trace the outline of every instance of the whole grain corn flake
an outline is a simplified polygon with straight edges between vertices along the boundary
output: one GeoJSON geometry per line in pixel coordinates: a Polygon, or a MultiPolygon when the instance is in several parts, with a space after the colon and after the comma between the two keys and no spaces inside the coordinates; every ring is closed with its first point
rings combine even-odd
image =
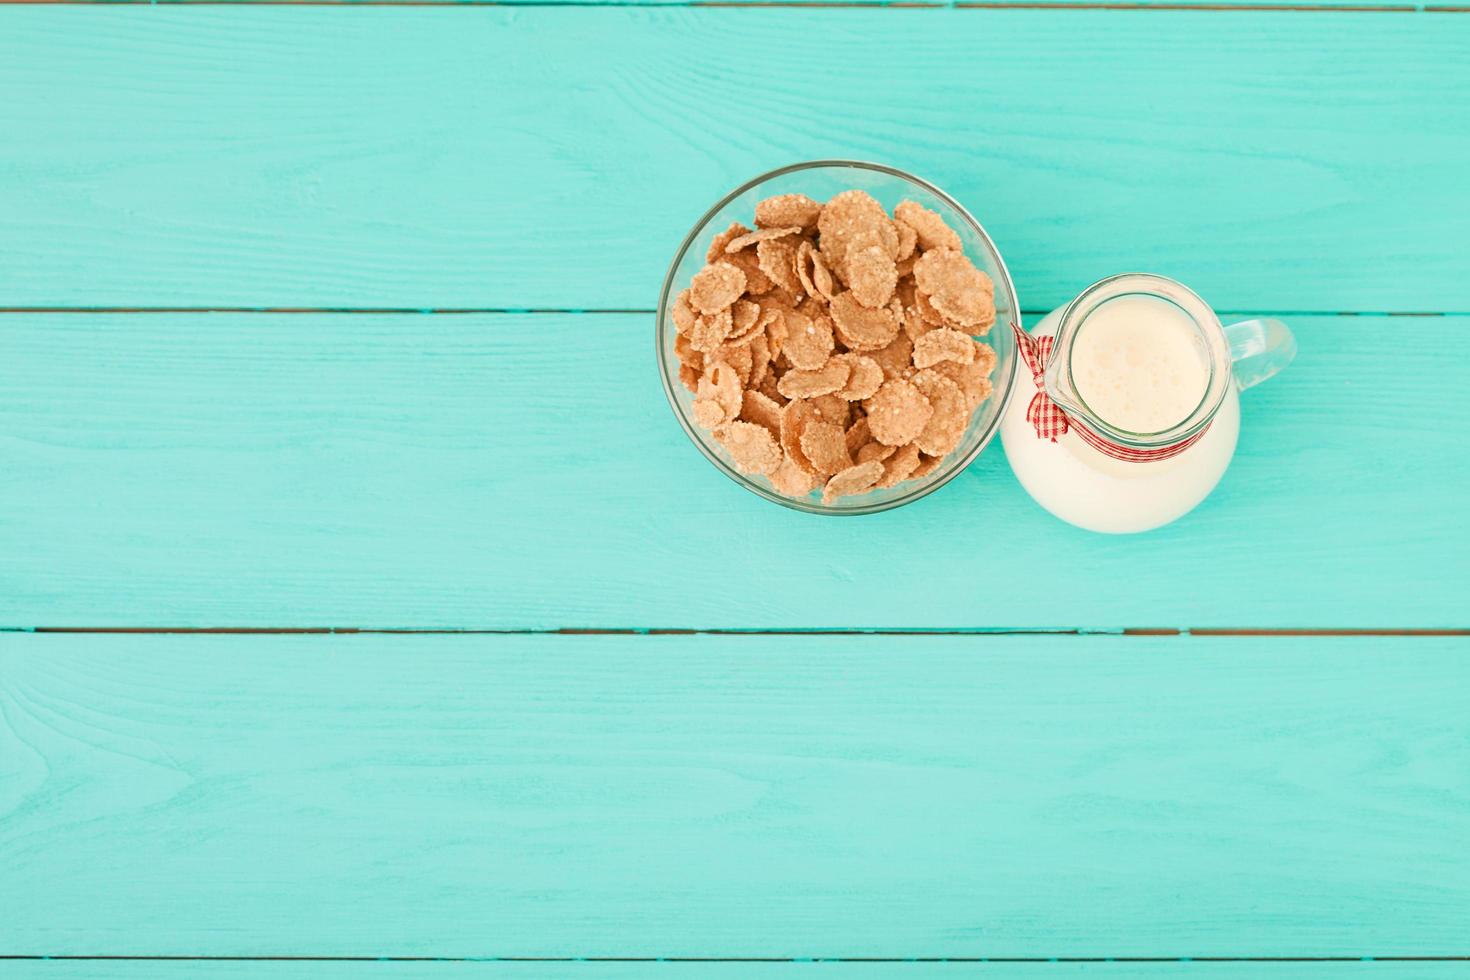
{"type": "Polygon", "coordinates": [[[707,266],[693,277],[690,288],[690,302],[695,310],[706,315],[718,313],[726,309],[743,294],[746,288],[746,277],[741,270],[725,262],[718,262],[707,266]]]}
{"type": "Polygon", "coordinates": [[[814,251],[812,255],[812,281],[816,288],[816,294],[830,302],[840,290],[829,268],[825,259],[820,251],[814,251]]]}
{"type": "Polygon", "coordinates": [[[923,430],[933,413],[933,409],[920,390],[908,380],[894,379],[884,382],[875,394],[864,402],[870,429],[875,439],[887,445],[900,446],[914,440],[923,430]]]}
{"type": "Polygon", "coordinates": [[[925,454],[921,451],[918,457],[918,464],[910,474],[909,479],[919,479],[929,475],[943,462],[944,456],[932,456],[925,454]]]}
{"type": "Polygon", "coordinates": [[[733,321],[731,309],[727,307],[714,314],[696,316],[695,323],[689,334],[690,344],[693,350],[706,353],[716,350],[725,342],[733,329],[733,321]]]}
{"type": "Polygon", "coordinates": [[[807,425],[800,437],[801,448],[805,456],[820,473],[828,476],[853,465],[845,444],[845,434],[842,428],[830,422],[816,421],[807,425]]]}
{"type": "Polygon", "coordinates": [[[676,331],[681,334],[688,334],[692,329],[696,318],[696,314],[689,302],[689,289],[684,289],[677,295],[671,309],[672,317],[676,331]]]}
{"type": "Polygon", "coordinates": [[[774,287],[774,283],[760,268],[758,255],[755,250],[747,249],[736,253],[724,255],[721,261],[740,270],[746,277],[746,289],[747,295],[758,298],[770,292],[774,287]]]}
{"type": "Polygon", "coordinates": [[[815,231],[822,208],[822,204],[802,194],[792,193],[764,199],[755,205],[755,224],[762,228],[796,226],[799,230],[815,231]]]}
{"type": "Polygon", "coordinates": [[[872,352],[868,355],[879,365],[886,379],[909,377],[915,371],[912,362],[913,343],[905,333],[898,333],[890,343],[882,349],[872,352]]]}
{"type": "Polygon", "coordinates": [[[879,350],[888,345],[899,332],[898,322],[892,311],[886,308],[870,309],[861,304],[850,290],[838,294],[831,303],[831,312],[836,330],[845,345],[854,350],[865,351],[879,350]]]}
{"type": "Polygon", "coordinates": [[[744,299],[737,299],[731,307],[732,319],[732,330],[727,342],[738,344],[746,343],[758,332],[761,307],[755,302],[744,299]]]}
{"type": "Polygon", "coordinates": [[[913,361],[915,366],[921,369],[927,368],[943,361],[951,361],[962,364],[972,362],[975,357],[975,343],[970,336],[952,328],[937,328],[917,337],[914,342],[913,361]]]}
{"type": "Polygon", "coordinates": [[[795,306],[797,311],[809,317],[827,317],[829,312],[828,304],[819,297],[808,296],[795,306]]]}
{"type": "Polygon", "coordinates": [[[922,452],[942,457],[953,451],[962,439],[970,416],[970,412],[965,394],[956,383],[938,372],[922,369],[912,379],[913,385],[921,391],[934,410],[923,430],[913,440],[922,452]]]}
{"type": "Polygon", "coordinates": [[[777,491],[789,497],[798,498],[807,496],[820,485],[820,478],[799,465],[788,456],[770,477],[772,485],[777,491]]]}
{"type": "Polygon", "coordinates": [[[836,392],[837,396],[848,401],[860,401],[873,396],[884,380],[885,374],[878,361],[869,356],[853,353],[834,355],[845,361],[850,366],[850,373],[847,383],[836,392]]]}
{"type": "Polygon", "coordinates": [[[898,280],[893,260],[879,246],[875,245],[848,254],[848,280],[851,293],[863,307],[874,308],[886,306],[893,294],[898,280]]]}
{"type": "Polygon", "coordinates": [[[750,385],[753,368],[753,357],[749,345],[740,345],[728,341],[709,355],[709,361],[722,361],[733,369],[738,378],[740,389],[750,385]]]}
{"type": "Polygon", "coordinates": [[[851,407],[847,401],[834,393],[830,393],[812,397],[808,400],[820,419],[836,424],[845,429],[848,425],[851,415],[851,407]]]}
{"type": "Polygon", "coordinates": [[[951,229],[939,214],[911,200],[906,200],[897,205],[894,212],[895,219],[915,232],[918,245],[925,250],[942,249],[962,251],[962,243],[957,233],[951,229]]]}
{"type": "Polygon", "coordinates": [[[865,415],[854,421],[848,428],[845,434],[845,442],[849,455],[855,454],[865,445],[872,441],[871,433],[865,415]]]}
{"type": "Polygon", "coordinates": [[[750,474],[769,474],[774,472],[783,461],[783,452],[769,429],[764,426],[750,422],[734,421],[715,431],[714,437],[730,454],[738,470],[750,474]]]}
{"type": "Polygon", "coordinates": [[[960,251],[949,249],[937,249],[924,253],[914,265],[914,277],[919,290],[925,294],[935,310],[952,323],[968,327],[989,326],[994,320],[993,283],[960,251]]]}
{"type": "Polygon", "coordinates": [[[948,322],[946,317],[935,308],[929,295],[921,290],[916,289],[914,299],[914,310],[920,323],[915,325],[917,332],[913,336],[939,326],[945,326],[948,322]]]}
{"type": "Polygon", "coordinates": [[[777,389],[778,375],[772,370],[756,389],[762,394],[769,398],[777,404],[784,407],[788,401],[777,389]]]}
{"type": "Polygon", "coordinates": [[[847,255],[849,262],[854,254],[876,246],[891,260],[896,260],[900,245],[900,237],[897,231],[897,226],[894,222],[887,220],[885,215],[885,220],[879,221],[875,220],[872,224],[854,233],[848,241],[847,255]]]}
{"type": "Polygon", "coordinates": [[[891,488],[910,478],[919,463],[919,449],[912,442],[896,449],[884,462],[884,472],[877,485],[882,488],[891,488]]]}
{"type": "Polygon", "coordinates": [[[883,463],[876,461],[870,461],[853,465],[838,472],[828,479],[823,491],[823,502],[829,504],[840,497],[860,493],[872,488],[883,474],[883,463]]]}
{"type": "Polygon", "coordinates": [[[714,361],[707,369],[699,385],[699,394],[701,398],[711,399],[719,405],[725,422],[734,420],[740,412],[743,402],[742,383],[736,370],[724,361],[714,361]]]}
{"type": "Polygon", "coordinates": [[[706,262],[713,263],[719,261],[725,257],[727,244],[737,238],[750,232],[749,228],[735,221],[722,232],[714,236],[706,252],[706,262]]]}
{"type": "Polygon", "coordinates": [[[770,356],[767,338],[764,330],[757,330],[748,345],[752,356],[752,369],[750,377],[746,383],[748,389],[756,389],[761,385],[768,375],[770,368],[770,356]]]}
{"type": "Polygon", "coordinates": [[[691,412],[698,424],[707,429],[717,430],[727,422],[724,410],[720,403],[711,396],[701,396],[695,398],[691,407],[691,412]]]}
{"type": "Polygon", "coordinates": [[[842,361],[830,358],[823,366],[814,370],[807,370],[794,368],[786,372],[778,383],[778,390],[788,398],[804,399],[834,392],[845,385],[850,374],[850,367],[842,361]]]}
{"type": "Polygon", "coordinates": [[[814,370],[822,368],[834,351],[833,322],[825,316],[815,319],[795,311],[785,314],[786,338],[782,350],[792,365],[799,369],[814,370]]]}
{"type": "Polygon", "coordinates": [[[793,240],[785,238],[761,240],[756,246],[759,268],[776,286],[793,294],[803,293],[801,282],[796,269],[796,259],[797,247],[793,240]]]}
{"type": "Polygon", "coordinates": [[[778,404],[758,390],[748,389],[743,392],[742,408],[738,416],[740,420],[764,426],[778,436],[780,432],[782,408],[778,404]]]}
{"type": "Polygon", "coordinates": [[[913,258],[917,245],[917,233],[912,226],[896,220],[895,225],[898,235],[898,249],[895,259],[897,263],[913,258]]]}
{"type": "Polygon", "coordinates": [[[984,342],[975,341],[976,354],[975,361],[982,368],[984,375],[988,376],[994,369],[997,362],[997,355],[994,349],[984,342]]]}
{"type": "Polygon", "coordinates": [[[972,412],[992,394],[992,386],[989,378],[990,368],[978,356],[975,361],[965,364],[949,361],[942,361],[927,369],[941,374],[957,384],[966,396],[968,408],[972,412]]]}
{"type": "Polygon", "coordinates": [[[780,227],[776,228],[768,227],[744,234],[733,239],[725,246],[725,253],[735,253],[749,246],[764,241],[798,235],[803,231],[800,226],[794,227],[780,227]]]}
{"type": "Polygon", "coordinates": [[[790,309],[773,304],[763,306],[761,321],[765,323],[770,356],[773,361],[778,359],[782,355],[789,333],[785,315],[790,309]]]}
{"type": "Polygon", "coordinates": [[[893,239],[893,255],[897,250],[897,233],[883,207],[868,192],[854,189],[839,193],[827,202],[818,218],[818,227],[820,247],[829,267],[845,280],[847,252],[853,238],[863,232],[868,231],[882,235],[885,227],[893,239]]]}
{"type": "Polygon", "coordinates": [[[808,402],[800,399],[793,399],[782,409],[780,428],[780,442],[787,460],[791,461],[803,472],[815,478],[819,473],[805,455],[800,444],[800,438],[806,427],[817,420],[814,410],[808,402]]]}
{"type": "Polygon", "coordinates": [[[809,297],[821,297],[812,277],[813,263],[813,257],[817,254],[811,241],[804,238],[798,243],[795,261],[796,272],[802,288],[809,297]]]}

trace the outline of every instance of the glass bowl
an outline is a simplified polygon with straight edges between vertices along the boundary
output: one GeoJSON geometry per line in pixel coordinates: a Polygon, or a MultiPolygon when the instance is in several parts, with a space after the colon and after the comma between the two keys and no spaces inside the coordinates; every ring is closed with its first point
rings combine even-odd
{"type": "Polygon", "coordinates": [[[807,513],[837,515],[873,514],[913,502],[949,482],[974,460],[995,435],[1011,393],[1018,359],[1010,324],[1020,318],[1014,287],[999,253],[982,227],[959,203],[934,185],[896,169],[866,162],[827,160],[799,163],[768,172],[740,186],[715,204],[696,224],[681,245],[665,278],[658,306],[656,332],[658,366],[668,400],[684,432],[707,459],[734,482],[769,501],[807,513]],[[818,490],[803,498],[791,498],[775,490],[765,476],[741,474],[728,454],[692,417],[693,397],[678,380],[679,364],[674,349],[676,331],[670,315],[673,299],[705,264],[705,254],[713,237],[737,221],[752,227],[755,203],[770,196],[798,192],[822,202],[851,187],[867,191],[890,212],[901,201],[909,198],[940,214],[960,236],[967,257],[993,280],[997,320],[985,340],[997,353],[997,365],[991,376],[994,392],[973,415],[960,444],[937,469],[920,478],[823,503],[818,490]]]}

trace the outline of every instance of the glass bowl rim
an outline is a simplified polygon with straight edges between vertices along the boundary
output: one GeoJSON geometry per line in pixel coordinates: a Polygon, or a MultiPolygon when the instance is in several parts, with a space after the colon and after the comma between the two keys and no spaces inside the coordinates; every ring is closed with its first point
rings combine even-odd
{"type": "Polygon", "coordinates": [[[847,168],[871,171],[916,185],[945,203],[965,221],[987,247],[1003,279],[1004,295],[1009,302],[1012,320],[1019,322],[1019,303],[1011,275],[998,248],[978,220],[952,196],[928,181],[897,168],[866,161],[843,159],[821,159],[795,163],[764,172],[724,195],[696,221],[676,252],[664,279],[656,313],[655,338],[657,365],[669,405],[686,436],[706,459],[735,483],[763,499],[797,511],[826,516],[858,516],[883,512],[918,500],[943,487],[968,468],[998,432],[1013,393],[1019,353],[1013,351],[1010,368],[994,414],[982,436],[960,462],[940,479],[924,483],[903,495],[872,504],[839,508],[788,497],[763,487],[739,473],[706,447],[678,400],[665,349],[666,324],[677,271],[695,241],[714,216],[744,194],[767,181],[796,172],[822,168],[847,168]]]}

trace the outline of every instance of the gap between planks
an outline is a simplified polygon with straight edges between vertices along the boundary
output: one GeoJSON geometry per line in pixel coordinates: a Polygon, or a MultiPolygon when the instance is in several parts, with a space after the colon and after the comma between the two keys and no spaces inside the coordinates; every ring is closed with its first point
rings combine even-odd
{"type": "Polygon", "coordinates": [[[245,962],[530,963],[806,963],[921,964],[1109,964],[1188,963],[1344,963],[1459,962],[1470,961],[1467,954],[1395,956],[1354,955],[1314,956],[1184,956],[956,957],[739,957],[640,956],[612,957],[543,956],[535,957],[341,956],[285,955],[236,956],[228,955],[120,955],[98,954],[47,955],[41,954],[0,954],[0,961],[166,961],[245,962]]]}
{"type": "MultiPolygon", "coordinates": [[[[0,307],[0,315],[9,314],[201,314],[384,315],[655,315],[658,311],[652,308],[454,307],[269,307],[213,306],[149,307],[98,306],[73,307],[33,306],[29,307],[0,307]]],[[[1470,311],[1358,311],[1274,310],[1268,311],[1277,316],[1370,317],[1382,316],[1426,318],[1470,315],[1470,311]]],[[[1214,311],[1221,316],[1258,315],[1262,310],[1220,310],[1214,311]]],[[[1045,316],[1051,310],[1021,310],[1023,316],[1045,316]]],[[[0,0],[0,4],[26,2],[31,0],[0,0]]],[[[95,0],[110,3],[118,0],[95,0]]]]}
{"type": "Polygon", "coordinates": [[[1158,11],[1366,13],[1470,13],[1470,6],[1428,6],[1411,4],[1357,5],[1349,4],[1294,5],[1288,4],[1087,3],[961,0],[951,3],[933,3],[916,0],[875,0],[871,2],[833,2],[829,0],[770,0],[766,2],[744,2],[740,0],[686,0],[639,2],[633,0],[461,0],[0,0],[0,5],[102,5],[281,6],[474,6],[538,8],[543,7],[670,7],[784,9],[894,9],[907,10],[984,9],[1158,11]]]}
{"type": "Polygon", "coordinates": [[[22,627],[0,627],[0,633],[154,635],[537,635],[566,636],[854,636],[953,637],[1020,636],[1259,637],[1301,637],[1320,636],[1343,637],[1451,637],[1470,636],[1470,628],[1308,628],[1222,627],[1188,628],[1154,627],[1045,629],[974,628],[940,629],[831,628],[791,629],[607,628],[568,627],[541,629],[510,629],[430,627],[237,627],[225,626],[203,627],[164,626],[146,627],[74,626],[22,627]]]}

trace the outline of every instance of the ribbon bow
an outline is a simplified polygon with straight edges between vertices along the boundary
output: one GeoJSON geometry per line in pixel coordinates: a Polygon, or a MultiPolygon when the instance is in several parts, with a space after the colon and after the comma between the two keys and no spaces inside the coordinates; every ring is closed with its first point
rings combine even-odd
{"type": "Polygon", "coordinates": [[[1031,374],[1037,390],[1027,408],[1025,417],[1033,426],[1038,438],[1054,441],[1073,430],[1088,445],[1107,456],[1127,462],[1151,462],[1169,459],[1185,451],[1201,439],[1209,429],[1208,423],[1193,435],[1173,444],[1145,449],[1119,444],[1105,438],[1085,424],[1076,422],[1046,394],[1044,373],[1055,343],[1051,336],[1033,337],[1016,322],[1012,322],[1017,348],[1023,362],[1031,374]]]}
{"type": "Polygon", "coordinates": [[[1028,406],[1025,418],[1033,425],[1038,437],[1056,442],[1059,437],[1068,433],[1071,427],[1071,421],[1067,414],[1047,396],[1043,375],[1053,347],[1053,336],[1033,337],[1013,321],[1012,326],[1016,338],[1017,348],[1025,365],[1030,372],[1037,390],[1028,406]]]}

